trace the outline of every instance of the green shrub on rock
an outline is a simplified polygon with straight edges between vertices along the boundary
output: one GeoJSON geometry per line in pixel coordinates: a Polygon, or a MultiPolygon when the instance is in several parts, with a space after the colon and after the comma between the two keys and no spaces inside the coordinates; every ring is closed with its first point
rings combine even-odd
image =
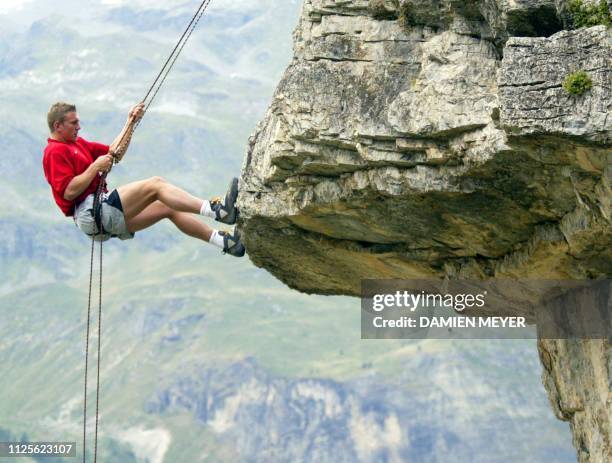
{"type": "Polygon", "coordinates": [[[607,0],[600,0],[598,4],[585,4],[583,0],[571,0],[568,6],[568,10],[572,20],[572,24],[574,28],[589,27],[600,25],[612,26],[612,13],[610,12],[607,0]]]}
{"type": "Polygon", "coordinates": [[[593,84],[592,80],[588,74],[584,70],[580,70],[567,75],[563,84],[563,88],[569,93],[573,95],[579,96],[583,94],[587,91],[591,89],[593,84]]]}
{"type": "Polygon", "coordinates": [[[399,22],[402,27],[406,30],[408,30],[415,26],[416,24],[413,11],[413,6],[408,2],[403,2],[400,7],[399,14],[399,22]]]}
{"type": "Polygon", "coordinates": [[[370,0],[368,8],[371,16],[376,19],[381,20],[393,20],[398,19],[399,0],[370,0]]]}

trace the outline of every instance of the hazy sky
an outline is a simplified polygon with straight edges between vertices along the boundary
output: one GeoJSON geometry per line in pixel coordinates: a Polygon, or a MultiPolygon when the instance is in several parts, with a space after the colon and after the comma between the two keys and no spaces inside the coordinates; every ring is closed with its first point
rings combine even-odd
{"type": "MultiPolygon", "coordinates": [[[[166,9],[173,4],[180,5],[185,5],[185,0],[97,0],[99,4],[114,5],[128,5],[133,8],[161,8],[166,9]]],[[[264,6],[270,0],[212,0],[211,6],[214,4],[215,9],[219,9],[240,10],[247,6],[251,7],[260,3],[264,6]]],[[[21,8],[25,3],[40,2],[45,0],[0,0],[0,14],[6,14],[21,8]]],[[[202,0],[189,0],[189,3],[193,3],[194,12],[202,0]]],[[[299,0],[281,0],[295,3],[299,0]]]]}
{"type": "Polygon", "coordinates": [[[11,11],[12,10],[20,8],[23,4],[32,1],[30,0],[2,0],[0,4],[0,14],[5,14],[11,11]]]}

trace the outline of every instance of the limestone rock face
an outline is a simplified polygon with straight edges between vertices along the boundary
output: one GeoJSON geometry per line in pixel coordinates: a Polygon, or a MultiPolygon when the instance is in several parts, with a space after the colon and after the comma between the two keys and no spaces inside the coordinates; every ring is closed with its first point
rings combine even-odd
{"type": "Polygon", "coordinates": [[[502,108],[501,121],[508,134],[520,144],[520,138],[530,135],[550,135],[578,139],[608,146],[612,143],[612,121],[610,117],[612,90],[609,85],[612,80],[611,52],[612,46],[612,34],[602,26],[578,31],[563,31],[548,39],[511,38],[505,47],[503,64],[499,80],[499,94],[502,108]],[[561,87],[564,77],[578,69],[586,70],[599,84],[594,85],[588,96],[578,97],[570,95],[561,87]]]}
{"type": "MultiPolygon", "coordinates": [[[[610,206],[611,86],[612,33],[603,26],[573,31],[561,31],[547,38],[509,38],[501,56],[494,40],[464,32],[465,17],[452,8],[453,22],[445,29],[417,26],[405,28],[398,19],[374,19],[366,1],[307,0],[295,36],[295,57],[279,85],[269,111],[249,143],[242,176],[240,202],[247,248],[254,263],[267,269],[290,286],[304,292],[358,295],[361,278],[493,277],[590,278],[609,274],[611,259],[610,206]],[[566,74],[577,69],[588,70],[594,87],[582,96],[572,96],[561,87],[566,74]]],[[[511,8],[529,12],[537,2],[498,1],[495,11],[511,8]]],[[[484,13],[489,2],[477,3],[484,13]]],[[[493,22],[482,20],[483,29],[493,22]]]]}
{"type": "MultiPolygon", "coordinates": [[[[568,23],[566,0],[305,0],[302,14],[294,35],[294,58],[278,86],[269,109],[250,140],[243,167],[239,199],[244,240],[251,260],[296,290],[312,293],[358,295],[363,278],[505,278],[576,279],[608,277],[612,274],[611,190],[612,158],[612,31],[604,26],[575,30],[561,30],[568,23]],[[581,95],[571,95],[562,86],[569,73],[584,69],[592,81],[592,88],[581,95]]],[[[600,427],[597,431],[602,446],[584,438],[593,462],[610,450],[610,432],[600,427]]],[[[610,385],[610,355],[593,367],[610,385]]],[[[567,386],[579,390],[584,384],[570,381],[567,386]]],[[[589,425],[583,421],[574,425],[575,431],[589,425]]],[[[556,369],[564,363],[551,356],[556,369]]],[[[574,347],[587,357],[587,348],[574,347]]]]}
{"type": "MultiPolygon", "coordinates": [[[[538,346],[543,372],[542,379],[555,415],[560,419],[569,422],[573,435],[573,443],[577,451],[579,462],[598,463],[608,463],[612,456],[612,347],[609,336],[602,339],[539,339],[538,346]]],[[[594,307],[593,299],[602,298],[607,302],[608,312],[612,307],[612,292],[609,285],[603,281],[584,289],[575,291],[549,301],[547,312],[559,323],[571,316],[572,307],[594,307]]],[[[585,317],[580,317],[577,323],[583,323],[585,317]]],[[[543,330],[541,324],[537,330],[543,330]]]]}
{"type": "Polygon", "coordinates": [[[558,418],[570,422],[573,435],[573,443],[577,450],[579,462],[598,463],[609,463],[612,454],[611,440],[612,436],[612,397],[610,390],[612,359],[612,347],[608,340],[540,340],[538,345],[543,368],[543,382],[548,393],[552,408],[558,418]]]}

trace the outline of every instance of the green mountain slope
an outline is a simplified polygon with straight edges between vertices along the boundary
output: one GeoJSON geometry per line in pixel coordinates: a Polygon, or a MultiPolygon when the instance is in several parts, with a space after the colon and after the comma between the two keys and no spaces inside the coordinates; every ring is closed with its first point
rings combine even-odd
{"type": "MultiPolygon", "coordinates": [[[[133,243],[112,242],[105,247],[102,341],[101,452],[104,461],[138,462],[324,461],[515,462],[574,461],[568,427],[554,419],[539,379],[539,367],[534,341],[360,341],[358,300],[307,296],[288,289],[245,259],[240,262],[197,242],[180,237],[167,223],[138,234],[133,243]]],[[[0,29],[0,137],[6,149],[0,160],[0,228],[3,232],[0,249],[0,430],[7,439],[80,441],[89,242],[53,204],[40,164],[46,133],[45,114],[50,103],[59,99],[77,103],[86,137],[109,142],[119,131],[128,108],[141,97],[196,3],[179,1],[91,2],[37,0],[0,18],[12,27],[0,29]]],[[[229,177],[238,173],[247,139],[266,108],[275,85],[291,56],[291,30],[299,15],[300,1],[215,2],[138,132],[125,161],[112,171],[111,186],[159,174],[200,196],[222,193],[229,177]]]]}

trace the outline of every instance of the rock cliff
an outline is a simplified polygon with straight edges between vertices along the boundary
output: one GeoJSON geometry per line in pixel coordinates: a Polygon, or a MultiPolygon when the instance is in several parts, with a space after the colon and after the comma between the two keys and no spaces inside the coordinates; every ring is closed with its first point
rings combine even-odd
{"type": "MultiPolygon", "coordinates": [[[[278,86],[270,108],[250,140],[242,174],[240,195],[241,221],[250,258],[291,287],[307,293],[358,295],[362,278],[514,278],[583,279],[609,277],[612,273],[611,190],[612,154],[612,31],[604,25],[571,30],[569,3],[564,0],[369,0],[306,0],[294,37],[294,58],[278,86]],[[564,86],[576,71],[585,71],[591,86],[582,94],[568,92],[564,86]]],[[[571,421],[580,461],[606,462],[610,451],[610,374],[612,358],[608,341],[543,341],[540,346],[545,371],[544,381],[560,418],[571,421]],[[560,395],[589,396],[589,400],[567,413],[560,395]],[[560,382],[559,373],[567,365],[577,374],[560,382]],[[578,379],[581,373],[596,375],[597,386],[578,379]]]]}

